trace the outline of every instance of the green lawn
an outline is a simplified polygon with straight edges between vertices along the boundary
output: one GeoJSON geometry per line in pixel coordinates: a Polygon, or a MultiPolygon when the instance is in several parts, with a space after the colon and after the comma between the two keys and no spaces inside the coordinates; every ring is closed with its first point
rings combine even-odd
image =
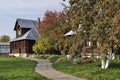
{"type": "Polygon", "coordinates": [[[34,68],[36,64],[36,62],[33,62],[35,61],[19,58],[4,58],[0,57],[0,80],[47,80],[47,79],[40,75],[35,72],[34,73],[34,68]]]}
{"type": "Polygon", "coordinates": [[[110,68],[105,70],[106,69],[101,69],[100,66],[100,62],[98,62],[87,64],[74,65],[66,61],[67,62],[55,62],[57,58],[53,58],[52,60],[53,66],[54,68],[65,73],[66,73],[76,76],[84,78],[90,80],[120,80],[120,60],[116,60],[112,61],[110,68]]]}

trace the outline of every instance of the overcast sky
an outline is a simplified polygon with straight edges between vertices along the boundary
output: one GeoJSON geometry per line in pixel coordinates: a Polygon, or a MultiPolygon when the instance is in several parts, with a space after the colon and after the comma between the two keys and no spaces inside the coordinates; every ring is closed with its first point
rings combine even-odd
{"type": "Polygon", "coordinates": [[[30,19],[37,20],[37,17],[40,17],[42,19],[46,10],[52,10],[61,11],[63,8],[61,4],[61,2],[64,2],[61,0],[0,0],[0,36],[3,35],[8,35],[12,38],[11,39],[15,37],[15,32],[13,31],[16,19],[19,18],[30,19]]]}

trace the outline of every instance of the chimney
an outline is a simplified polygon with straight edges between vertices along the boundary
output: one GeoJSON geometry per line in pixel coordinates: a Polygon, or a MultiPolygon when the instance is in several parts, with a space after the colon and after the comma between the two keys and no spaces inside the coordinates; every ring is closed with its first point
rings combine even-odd
{"type": "Polygon", "coordinates": [[[38,16],[37,25],[37,29],[40,29],[40,18],[38,16]]]}

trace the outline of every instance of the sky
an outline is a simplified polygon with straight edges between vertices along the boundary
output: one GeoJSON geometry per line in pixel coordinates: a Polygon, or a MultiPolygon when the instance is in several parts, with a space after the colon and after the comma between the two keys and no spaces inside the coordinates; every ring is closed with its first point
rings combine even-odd
{"type": "Polygon", "coordinates": [[[28,19],[37,20],[38,17],[42,19],[43,19],[44,15],[44,14],[46,11],[47,10],[54,10],[59,11],[63,10],[63,5],[62,7],[61,3],[66,3],[68,2],[64,2],[61,0],[0,0],[0,36],[5,35],[11,36],[10,37],[11,39],[15,38],[15,31],[13,30],[15,25],[15,22],[17,18],[28,19]]]}

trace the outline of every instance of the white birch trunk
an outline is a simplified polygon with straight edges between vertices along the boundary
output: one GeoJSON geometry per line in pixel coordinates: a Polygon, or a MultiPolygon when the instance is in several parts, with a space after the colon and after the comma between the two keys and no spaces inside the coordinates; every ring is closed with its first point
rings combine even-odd
{"type": "Polygon", "coordinates": [[[114,55],[114,53],[109,53],[108,57],[106,61],[105,69],[107,69],[109,66],[114,55]]]}
{"type": "Polygon", "coordinates": [[[106,60],[105,69],[107,69],[109,67],[111,60],[109,59],[106,60]]]}
{"type": "Polygon", "coordinates": [[[101,65],[102,63],[101,68],[103,69],[107,69],[109,66],[114,55],[114,53],[109,53],[106,60],[101,60],[101,65]]]}
{"type": "Polygon", "coordinates": [[[107,69],[109,66],[112,59],[111,60],[109,59],[105,60],[101,60],[101,65],[102,63],[101,68],[103,69],[107,69]]]}
{"type": "Polygon", "coordinates": [[[104,69],[105,69],[105,60],[101,60],[101,65],[102,63],[101,68],[104,69]]]}

